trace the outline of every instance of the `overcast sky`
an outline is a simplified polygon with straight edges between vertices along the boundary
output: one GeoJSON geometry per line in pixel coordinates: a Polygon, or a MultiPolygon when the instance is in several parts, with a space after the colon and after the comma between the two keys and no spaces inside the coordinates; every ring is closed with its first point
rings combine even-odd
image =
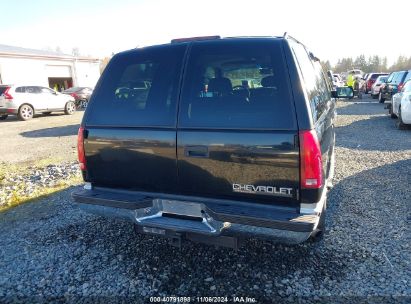
{"type": "Polygon", "coordinates": [[[213,0],[201,1],[175,0],[171,1],[155,0],[148,1],[140,0],[73,0],[67,1],[33,0],[0,0],[0,44],[42,49],[46,47],[59,47],[64,51],[70,53],[73,47],[78,47],[82,54],[101,57],[134,47],[169,42],[172,38],[207,35],[235,36],[254,35],[281,35],[286,31],[304,43],[322,60],[330,60],[333,64],[338,58],[363,54],[367,56],[374,54],[388,57],[390,65],[400,54],[411,56],[411,41],[409,33],[411,5],[409,0],[382,1],[376,0],[337,1],[315,0],[307,1],[285,0],[276,1],[252,0],[213,0]]]}

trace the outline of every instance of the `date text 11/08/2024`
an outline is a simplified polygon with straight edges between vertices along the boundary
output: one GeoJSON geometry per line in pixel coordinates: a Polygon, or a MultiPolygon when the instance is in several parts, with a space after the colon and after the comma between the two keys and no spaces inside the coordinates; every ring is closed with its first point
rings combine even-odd
{"type": "Polygon", "coordinates": [[[165,297],[150,297],[150,302],[153,303],[257,303],[257,299],[250,297],[236,296],[230,297],[232,298],[226,297],[206,297],[208,296],[203,297],[199,296],[195,297],[187,297],[167,296],[165,297]]]}

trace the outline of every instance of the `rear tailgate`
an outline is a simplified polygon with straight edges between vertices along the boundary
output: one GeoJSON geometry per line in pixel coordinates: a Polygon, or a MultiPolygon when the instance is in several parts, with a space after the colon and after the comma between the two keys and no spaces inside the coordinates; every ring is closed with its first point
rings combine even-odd
{"type": "Polygon", "coordinates": [[[295,131],[278,131],[264,132],[248,131],[244,132],[222,131],[198,131],[180,130],[178,134],[178,147],[179,180],[181,189],[187,194],[273,204],[282,204],[287,206],[298,205],[299,174],[299,152],[298,143],[295,131]],[[190,154],[201,146],[208,154],[203,157],[196,153],[190,154]]]}
{"type": "Polygon", "coordinates": [[[253,39],[240,41],[236,39],[193,43],[188,60],[180,108],[177,138],[179,183],[182,192],[189,195],[212,197],[218,199],[227,199],[288,206],[298,206],[299,170],[299,152],[296,116],[281,45],[278,41],[272,41],[253,39]]]}

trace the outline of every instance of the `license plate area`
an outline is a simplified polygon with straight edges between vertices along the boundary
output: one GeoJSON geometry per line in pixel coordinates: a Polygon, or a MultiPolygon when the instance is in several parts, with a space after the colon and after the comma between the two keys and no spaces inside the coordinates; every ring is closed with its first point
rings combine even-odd
{"type": "Polygon", "coordinates": [[[140,228],[144,233],[160,234],[168,236],[170,232],[186,233],[186,232],[203,234],[208,235],[214,235],[219,233],[222,228],[222,223],[216,222],[211,218],[207,214],[204,210],[205,206],[201,203],[183,201],[159,199],[154,199],[152,207],[136,210],[135,217],[138,225],[145,228],[140,228]],[[152,230],[149,228],[156,228],[161,230],[152,230]]]}
{"type": "Polygon", "coordinates": [[[203,217],[203,212],[201,204],[192,202],[188,202],[171,200],[163,200],[161,201],[162,205],[162,211],[163,213],[179,215],[190,217],[194,217],[199,218],[203,217]]]}
{"type": "Polygon", "coordinates": [[[166,230],[152,227],[143,227],[143,232],[152,234],[161,235],[166,235],[166,230]]]}

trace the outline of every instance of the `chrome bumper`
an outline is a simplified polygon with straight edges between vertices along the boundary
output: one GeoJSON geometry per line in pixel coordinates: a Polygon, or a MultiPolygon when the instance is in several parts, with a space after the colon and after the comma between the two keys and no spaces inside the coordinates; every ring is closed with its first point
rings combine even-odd
{"type": "Polygon", "coordinates": [[[85,211],[107,217],[123,219],[131,222],[137,225],[139,232],[164,236],[181,235],[193,235],[216,238],[223,237],[246,238],[255,237],[290,244],[296,244],[306,241],[316,228],[319,221],[319,214],[301,214],[292,209],[279,208],[257,204],[246,204],[234,201],[232,206],[228,201],[211,201],[207,199],[200,201],[195,199],[185,200],[183,196],[178,199],[170,198],[152,198],[144,194],[133,197],[132,193],[113,192],[105,190],[92,190],[83,190],[73,193],[74,201],[85,211]]]}

